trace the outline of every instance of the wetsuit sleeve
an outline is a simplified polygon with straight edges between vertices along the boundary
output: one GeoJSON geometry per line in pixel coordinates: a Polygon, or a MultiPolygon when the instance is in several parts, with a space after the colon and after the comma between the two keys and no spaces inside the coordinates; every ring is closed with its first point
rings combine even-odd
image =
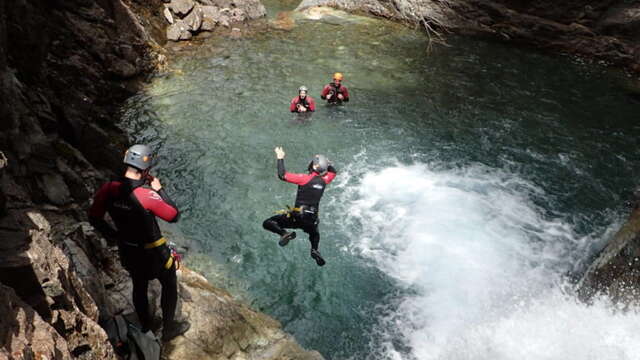
{"type": "Polygon", "coordinates": [[[90,224],[104,236],[111,239],[117,235],[117,231],[103,219],[107,209],[107,203],[110,191],[111,183],[105,183],[94,196],[93,203],[88,214],[90,224]]]}
{"type": "Polygon", "coordinates": [[[344,102],[348,102],[349,100],[349,94],[347,88],[344,86],[342,86],[342,93],[344,98],[343,100],[344,102]]]}
{"type": "Polygon", "coordinates": [[[330,90],[330,86],[328,85],[326,85],[323,89],[321,93],[321,99],[326,100],[326,96],[329,94],[330,90]]]}
{"type": "Polygon", "coordinates": [[[315,110],[315,100],[313,98],[309,97],[309,111],[314,112],[315,110]]]}
{"type": "Polygon", "coordinates": [[[179,216],[179,212],[177,208],[162,189],[160,191],[170,202],[165,201],[160,193],[146,188],[137,188],[134,192],[138,200],[145,209],[151,212],[156,216],[168,222],[176,222],[179,216]]]}
{"type": "Polygon", "coordinates": [[[309,174],[299,174],[286,172],[284,164],[284,159],[278,159],[277,162],[278,172],[278,176],[281,180],[299,185],[305,185],[309,180],[309,174]]]}
{"type": "Polygon", "coordinates": [[[296,98],[292,99],[290,106],[290,111],[293,112],[298,112],[297,106],[298,100],[297,96],[296,98]]]}
{"type": "Polygon", "coordinates": [[[164,189],[162,187],[158,193],[164,202],[175,209],[176,209],[177,213],[173,219],[168,222],[177,222],[180,216],[180,211],[179,211],[177,206],[169,196],[164,189]]]}
{"type": "Polygon", "coordinates": [[[335,178],[337,174],[337,172],[334,166],[333,165],[329,165],[327,169],[327,174],[326,174],[322,177],[326,185],[332,182],[335,178]]]}
{"type": "Polygon", "coordinates": [[[301,174],[285,172],[284,178],[283,180],[287,182],[299,185],[304,185],[309,182],[311,176],[308,174],[301,174]]]}
{"type": "Polygon", "coordinates": [[[284,163],[284,159],[277,159],[277,164],[278,178],[281,178],[279,179],[284,180],[285,172],[286,174],[284,163]]]}

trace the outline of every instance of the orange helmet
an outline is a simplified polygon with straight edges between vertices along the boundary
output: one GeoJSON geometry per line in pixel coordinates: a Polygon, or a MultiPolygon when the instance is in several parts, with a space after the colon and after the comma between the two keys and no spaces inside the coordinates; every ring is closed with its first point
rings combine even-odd
{"type": "Polygon", "coordinates": [[[333,76],[334,79],[339,80],[343,80],[343,74],[339,72],[336,72],[333,76]]]}

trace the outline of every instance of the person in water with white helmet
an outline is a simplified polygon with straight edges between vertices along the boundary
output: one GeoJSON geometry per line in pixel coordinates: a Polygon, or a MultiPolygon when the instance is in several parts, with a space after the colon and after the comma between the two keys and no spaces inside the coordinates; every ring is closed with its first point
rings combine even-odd
{"type": "Polygon", "coordinates": [[[302,85],[299,89],[299,95],[292,99],[290,106],[290,111],[293,112],[303,113],[310,112],[315,112],[315,102],[313,98],[308,95],[308,88],[302,85]]]}
{"type": "Polygon", "coordinates": [[[281,180],[298,185],[297,194],[294,207],[284,211],[264,221],[262,226],[267,230],[280,235],[279,246],[286,246],[288,242],[296,237],[296,232],[287,232],[284,228],[292,228],[301,229],[308,234],[311,245],[311,256],[319,266],[325,265],[325,261],[322,257],[318,249],[320,237],[318,230],[319,219],[318,218],[319,204],[326,186],[336,177],[336,170],[324,155],[315,155],[309,164],[307,174],[299,174],[287,172],[284,165],[285,151],[280,147],[275,147],[278,176],[281,180]]]}

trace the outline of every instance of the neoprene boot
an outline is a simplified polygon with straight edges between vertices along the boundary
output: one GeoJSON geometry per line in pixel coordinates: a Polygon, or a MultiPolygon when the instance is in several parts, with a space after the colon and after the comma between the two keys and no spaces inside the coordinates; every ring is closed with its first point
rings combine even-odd
{"type": "Polygon", "coordinates": [[[277,243],[281,246],[286,246],[289,242],[291,240],[296,238],[296,232],[286,232],[285,234],[281,236],[280,241],[277,243]]]}
{"type": "Polygon", "coordinates": [[[162,333],[162,341],[166,342],[171,340],[178,336],[182,335],[189,330],[190,326],[191,326],[189,322],[185,320],[181,321],[175,321],[175,320],[164,326],[162,333]]]}
{"type": "Polygon", "coordinates": [[[325,261],[322,257],[319,251],[314,249],[311,249],[311,256],[316,262],[318,266],[324,266],[326,262],[325,261]]]}

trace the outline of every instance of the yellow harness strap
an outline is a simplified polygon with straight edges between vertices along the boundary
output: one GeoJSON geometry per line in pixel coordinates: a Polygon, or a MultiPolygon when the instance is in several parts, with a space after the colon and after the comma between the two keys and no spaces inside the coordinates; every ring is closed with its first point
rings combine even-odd
{"type": "Polygon", "coordinates": [[[299,207],[295,207],[293,208],[287,205],[286,207],[288,207],[285,209],[276,211],[276,214],[286,214],[288,218],[289,217],[290,217],[293,212],[297,212],[299,213],[303,210],[299,207]]]}
{"type": "Polygon", "coordinates": [[[172,254],[169,259],[167,261],[164,266],[166,270],[170,269],[174,262],[174,258],[172,254]]]}
{"type": "Polygon", "coordinates": [[[160,246],[165,244],[168,241],[163,237],[158,240],[154,242],[146,244],[144,246],[145,249],[152,249],[160,246]]]}

